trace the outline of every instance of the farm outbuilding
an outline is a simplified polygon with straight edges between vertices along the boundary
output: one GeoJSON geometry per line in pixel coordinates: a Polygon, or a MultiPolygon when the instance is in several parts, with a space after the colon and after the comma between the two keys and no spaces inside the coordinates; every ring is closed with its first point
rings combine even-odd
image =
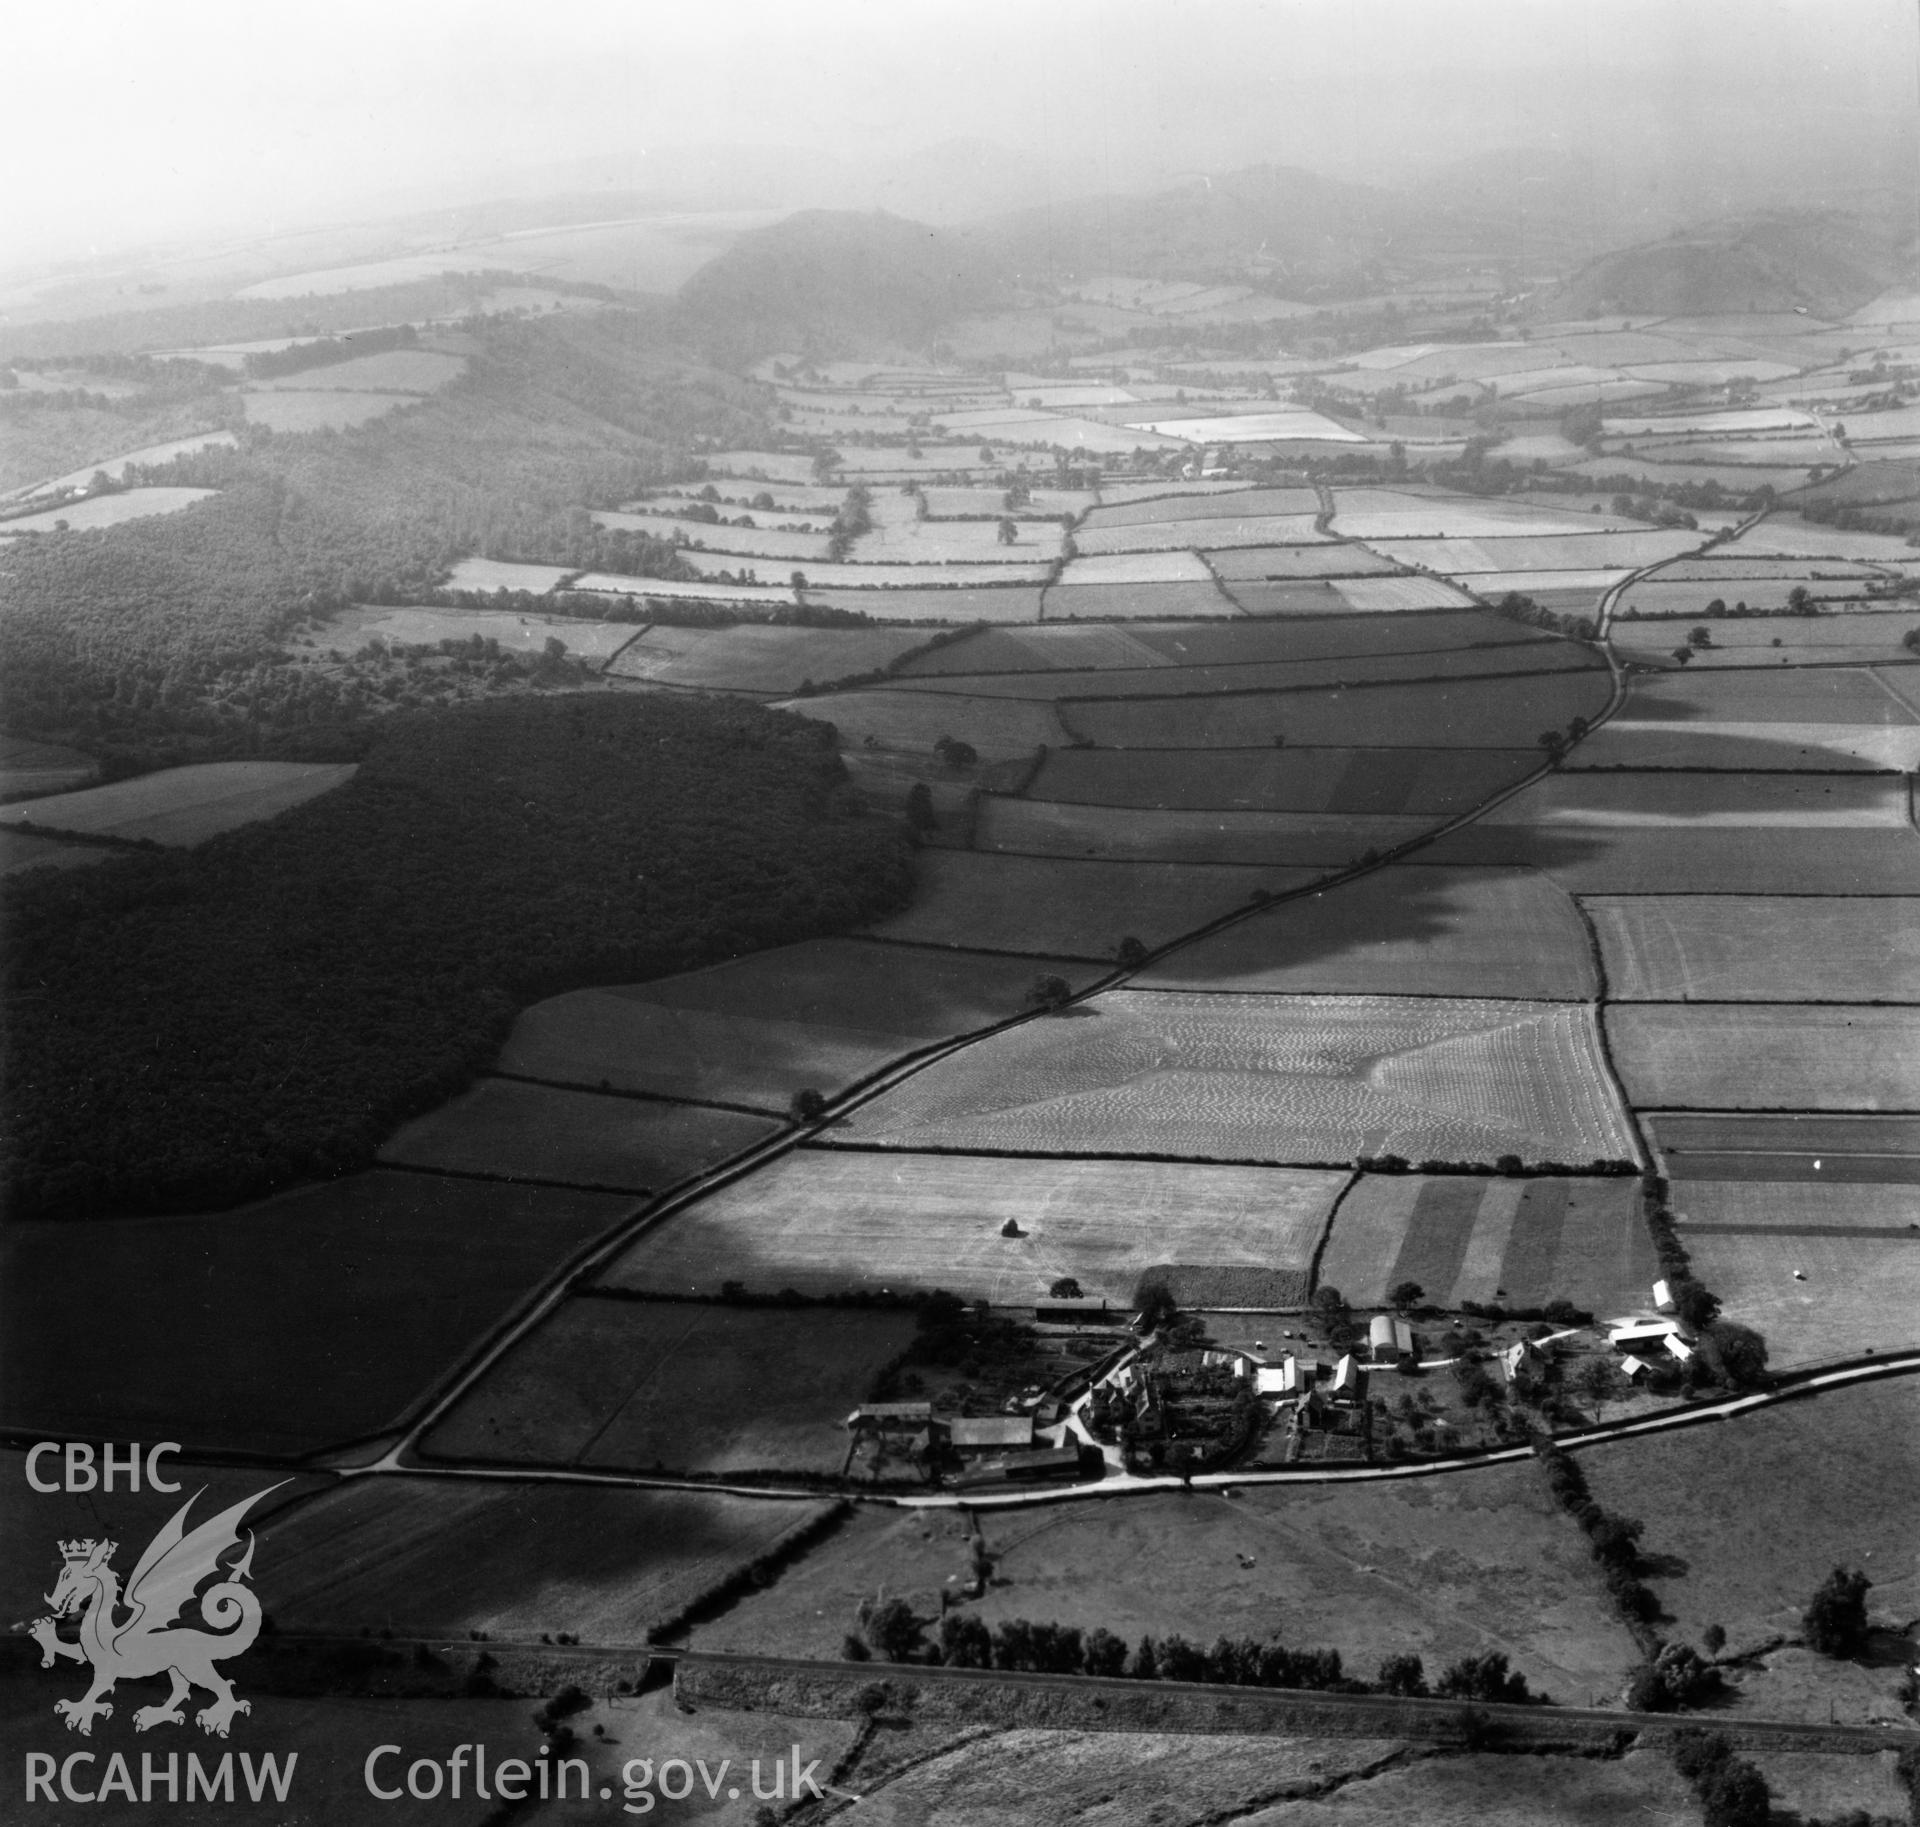
{"type": "Polygon", "coordinates": [[[1625,1352],[1663,1348],[1667,1340],[1678,1333],[1678,1323],[1671,1320],[1629,1322],[1613,1328],[1609,1333],[1609,1345],[1613,1350],[1625,1352]]]}
{"type": "Polygon", "coordinates": [[[1369,1359],[1375,1365],[1398,1364],[1412,1361],[1417,1357],[1416,1338],[1408,1322],[1390,1314],[1378,1314],[1369,1323],[1369,1359]]]}
{"type": "Polygon", "coordinates": [[[1034,1417],[1028,1414],[1018,1416],[956,1417],[947,1424],[948,1443],[958,1452],[1027,1450],[1032,1448],[1034,1439],[1034,1417]]]}
{"type": "Polygon", "coordinates": [[[845,1425],[850,1432],[914,1433],[926,1431],[932,1422],[932,1408],[928,1401],[865,1404],[855,1409],[847,1418],[845,1425]]]}
{"type": "Polygon", "coordinates": [[[1341,1357],[1336,1364],[1331,1386],[1331,1397],[1337,1402],[1355,1402],[1363,1398],[1364,1390],[1364,1372],[1357,1359],[1351,1353],[1341,1357]]]}

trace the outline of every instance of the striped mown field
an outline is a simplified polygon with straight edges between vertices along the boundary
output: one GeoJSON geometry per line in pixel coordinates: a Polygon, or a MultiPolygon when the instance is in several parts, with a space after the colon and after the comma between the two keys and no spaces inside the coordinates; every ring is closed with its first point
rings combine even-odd
{"type": "Polygon", "coordinates": [[[1392,1287],[1409,1280],[1419,1283],[1428,1303],[1454,1307],[1466,1301],[1536,1307],[1559,1297],[1598,1311],[1643,1304],[1660,1269],[1639,1206],[1639,1182],[1630,1176],[1526,1178],[1368,1174],[1341,1203],[1319,1268],[1318,1283],[1335,1287],[1354,1305],[1383,1305],[1392,1287]]]}

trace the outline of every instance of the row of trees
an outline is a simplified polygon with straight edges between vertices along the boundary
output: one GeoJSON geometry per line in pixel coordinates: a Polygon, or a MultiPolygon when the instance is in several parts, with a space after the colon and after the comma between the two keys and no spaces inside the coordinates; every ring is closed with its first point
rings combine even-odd
{"type": "Polygon", "coordinates": [[[1134,1646],[1101,1626],[1088,1633],[1075,1626],[1013,1618],[993,1627],[975,1614],[950,1610],[941,1617],[934,1642],[926,1641],[926,1626],[903,1598],[864,1601],[858,1613],[860,1632],[848,1635],[843,1650],[850,1660],[865,1660],[876,1654],[891,1662],[915,1662],[961,1668],[1414,1697],[1436,1696],[1483,1703],[1546,1704],[1500,1651],[1463,1655],[1430,1684],[1421,1657],[1408,1653],[1386,1657],[1371,1680],[1348,1674],[1337,1649],[1294,1649],[1275,1639],[1218,1637],[1209,1648],[1176,1635],[1143,1635],[1134,1646]]]}

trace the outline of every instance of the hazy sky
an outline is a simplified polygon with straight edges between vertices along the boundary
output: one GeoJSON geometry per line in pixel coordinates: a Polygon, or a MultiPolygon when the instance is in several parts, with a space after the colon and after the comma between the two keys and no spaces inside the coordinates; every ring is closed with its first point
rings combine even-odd
{"type": "Polygon", "coordinates": [[[86,7],[20,7],[7,23],[8,105],[0,115],[0,252],[15,256],[358,213],[455,189],[471,198],[512,170],[608,154],[644,184],[653,148],[730,142],[822,148],[879,164],[916,146],[969,135],[1032,149],[1049,163],[1124,184],[1144,176],[1272,159],[1388,179],[1417,165],[1508,144],[1561,145],[1640,167],[1722,157],[1779,161],[1906,142],[1916,111],[1916,0],[682,0],[327,0],[299,7],[220,0],[90,0],[86,7]]]}

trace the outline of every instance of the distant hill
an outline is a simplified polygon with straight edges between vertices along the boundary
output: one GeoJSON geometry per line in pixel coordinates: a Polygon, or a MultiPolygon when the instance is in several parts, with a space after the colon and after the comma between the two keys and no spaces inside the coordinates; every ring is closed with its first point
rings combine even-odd
{"type": "Polygon", "coordinates": [[[991,307],[1005,292],[1004,270],[990,245],[882,212],[811,210],[745,235],[690,278],[678,294],[678,315],[687,332],[717,354],[750,354],[829,339],[924,346],[954,316],[991,307]]]}
{"type": "Polygon", "coordinates": [[[1601,256],[1538,301],[1538,312],[1547,317],[1587,317],[1621,312],[1667,315],[1705,315],[1803,310],[1817,316],[1838,317],[1859,308],[1911,271],[1911,254],[1901,237],[1881,222],[1836,211],[1792,211],[1745,217],[1703,226],[1601,256]]]}
{"type": "Polygon", "coordinates": [[[1122,273],[1147,277],[1240,279],[1263,272],[1284,290],[1336,295],[1364,290],[1389,263],[1395,272],[1463,252],[1463,233],[1470,225],[1456,213],[1368,185],[1340,181],[1295,168],[1265,165],[1188,182],[1154,195],[1081,198],[983,223],[974,232],[989,240],[1022,276],[1050,281],[1098,273],[1122,273]]]}

